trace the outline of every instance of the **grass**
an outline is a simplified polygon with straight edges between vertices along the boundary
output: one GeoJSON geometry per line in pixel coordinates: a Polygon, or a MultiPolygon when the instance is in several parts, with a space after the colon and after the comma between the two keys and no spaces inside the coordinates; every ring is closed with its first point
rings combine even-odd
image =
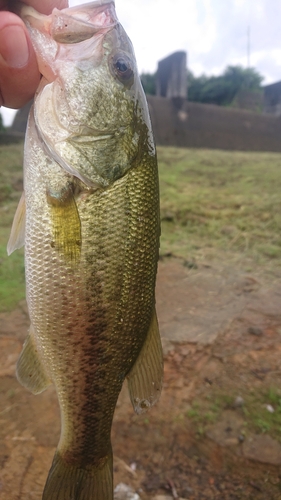
{"type": "Polygon", "coordinates": [[[267,433],[281,442],[281,393],[280,388],[274,387],[269,387],[260,392],[255,391],[244,394],[244,405],[235,409],[234,400],[227,394],[220,392],[212,394],[212,396],[193,401],[191,408],[186,413],[186,417],[194,423],[198,436],[203,436],[205,432],[206,427],[218,421],[224,410],[231,409],[236,411],[243,416],[244,424],[242,433],[245,437],[248,432],[260,434],[267,433]],[[272,406],[274,412],[272,413],[267,409],[268,405],[272,406]]]}
{"type": "MultiPolygon", "coordinates": [[[[158,147],[161,199],[161,216],[162,222],[161,255],[172,254],[182,257],[195,267],[197,262],[222,257],[227,261],[234,256],[250,259],[256,266],[271,267],[274,271],[281,270],[281,154],[271,153],[232,152],[228,151],[158,147]]],[[[8,259],[6,255],[6,246],[13,217],[22,187],[22,144],[4,146],[0,149],[0,311],[12,309],[24,296],[24,284],[23,253],[17,251],[8,259]]]]}
{"type": "Polygon", "coordinates": [[[24,271],[23,254],[22,250],[15,252],[8,258],[6,249],[13,218],[22,189],[22,144],[16,144],[0,147],[0,312],[12,310],[17,304],[21,300],[25,297],[24,271]]]}
{"type": "Polygon", "coordinates": [[[281,390],[275,387],[265,388],[259,397],[256,393],[249,394],[243,410],[247,423],[259,433],[269,433],[274,437],[281,441],[281,390]],[[268,404],[273,408],[274,412],[272,414],[267,408],[268,404]]]}
{"type": "Polygon", "coordinates": [[[160,178],[162,231],[161,254],[171,253],[189,260],[215,258],[223,253],[227,254],[234,253],[250,258],[256,264],[265,265],[273,262],[275,267],[281,268],[281,199],[280,195],[281,183],[281,155],[274,153],[231,152],[227,151],[168,148],[158,148],[160,178]]]}
{"type": "Polygon", "coordinates": [[[191,420],[196,426],[196,431],[199,436],[203,436],[205,432],[205,428],[210,425],[218,421],[221,414],[222,414],[223,410],[229,408],[234,402],[226,396],[222,394],[218,394],[212,398],[208,398],[198,400],[194,400],[190,409],[186,413],[186,417],[191,420]]]}

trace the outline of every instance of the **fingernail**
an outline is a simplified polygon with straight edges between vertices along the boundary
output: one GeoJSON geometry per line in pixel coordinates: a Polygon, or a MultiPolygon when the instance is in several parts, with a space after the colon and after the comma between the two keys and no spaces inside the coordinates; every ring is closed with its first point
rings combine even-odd
{"type": "Polygon", "coordinates": [[[14,25],[4,27],[0,32],[0,50],[1,54],[7,65],[13,68],[19,68],[23,67],[27,64],[29,57],[29,50],[25,32],[22,27],[14,25]]]}

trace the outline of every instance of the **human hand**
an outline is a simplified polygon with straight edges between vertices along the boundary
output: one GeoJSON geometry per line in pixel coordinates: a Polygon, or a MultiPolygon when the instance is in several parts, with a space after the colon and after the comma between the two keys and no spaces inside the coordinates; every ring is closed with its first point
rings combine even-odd
{"type": "MultiPolygon", "coordinates": [[[[0,0],[0,105],[12,108],[17,108],[21,107],[29,101],[33,96],[39,83],[40,75],[35,54],[29,36],[28,32],[22,20],[15,14],[8,10],[12,3],[10,0],[0,0]]],[[[55,6],[60,9],[67,7],[69,0],[23,0],[24,3],[33,7],[38,11],[44,14],[50,14],[55,6]]]]}

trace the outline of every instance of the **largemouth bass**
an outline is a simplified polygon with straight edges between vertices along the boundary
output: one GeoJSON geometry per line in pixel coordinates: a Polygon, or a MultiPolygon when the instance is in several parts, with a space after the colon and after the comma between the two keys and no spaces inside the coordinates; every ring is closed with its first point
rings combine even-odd
{"type": "Polygon", "coordinates": [[[42,16],[30,7],[22,7],[20,14],[28,27],[37,56],[42,78],[29,119],[25,145],[24,170],[24,192],[15,216],[8,247],[8,254],[25,244],[26,291],[31,327],[17,365],[17,375],[20,382],[35,394],[45,390],[50,383],[55,384],[61,411],[61,436],[43,494],[43,500],[109,500],[113,499],[111,428],[116,403],[123,381],[127,377],[131,400],[136,412],[140,413],[153,405],[160,395],[163,367],[161,346],[155,310],[155,288],[159,243],[159,207],[157,162],[147,105],[139,78],[131,42],[116,17],[113,0],[101,0],[79,7],[53,11],[51,16],[42,16]]]}

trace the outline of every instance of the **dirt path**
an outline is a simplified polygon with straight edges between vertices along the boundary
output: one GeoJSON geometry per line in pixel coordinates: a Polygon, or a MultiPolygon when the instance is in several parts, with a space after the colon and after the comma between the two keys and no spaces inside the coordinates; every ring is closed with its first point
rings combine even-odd
{"type": "MultiPolygon", "coordinates": [[[[157,289],[157,305],[165,355],[164,390],[159,404],[143,417],[134,415],[125,386],[120,396],[114,420],[112,439],[115,458],[114,484],[126,483],[144,500],[155,498],[216,499],[281,500],[281,446],[278,440],[281,436],[281,391],[279,396],[278,389],[281,385],[280,355],[281,319],[281,282],[270,283],[262,278],[220,266],[194,268],[177,259],[167,259],[160,262],[157,289]]],[[[22,388],[15,379],[15,364],[28,328],[28,317],[24,302],[13,313],[0,314],[0,500],[39,500],[59,435],[59,412],[53,387],[35,397],[22,388]]]]}

